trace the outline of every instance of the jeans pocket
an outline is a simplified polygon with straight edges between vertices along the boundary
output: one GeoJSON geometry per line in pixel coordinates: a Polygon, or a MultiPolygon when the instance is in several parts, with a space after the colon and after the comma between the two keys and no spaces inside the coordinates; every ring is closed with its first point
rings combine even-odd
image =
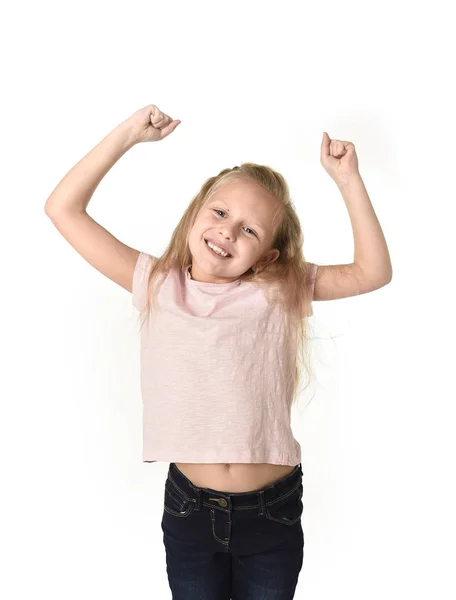
{"type": "Polygon", "coordinates": [[[172,481],[168,478],[165,483],[164,502],[164,510],[170,514],[177,517],[186,517],[190,514],[196,504],[190,499],[172,483],[172,481]]]}
{"type": "Polygon", "coordinates": [[[303,486],[302,483],[293,490],[284,494],[265,507],[265,514],[266,518],[279,523],[290,526],[298,522],[301,518],[303,511],[302,494],[303,496],[303,486]]]}

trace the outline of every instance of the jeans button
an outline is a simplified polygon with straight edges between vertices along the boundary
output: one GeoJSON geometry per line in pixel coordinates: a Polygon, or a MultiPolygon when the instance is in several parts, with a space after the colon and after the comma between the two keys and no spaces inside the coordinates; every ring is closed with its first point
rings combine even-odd
{"type": "Polygon", "coordinates": [[[209,498],[209,500],[214,500],[218,502],[220,506],[225,507],[227,506],[227,501],[223,498],[209,498]]]}

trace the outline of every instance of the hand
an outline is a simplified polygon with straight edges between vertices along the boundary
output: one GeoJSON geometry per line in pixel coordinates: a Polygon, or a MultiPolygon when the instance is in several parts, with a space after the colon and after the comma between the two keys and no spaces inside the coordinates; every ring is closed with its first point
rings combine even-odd
{"type": "Polygon", "coordinates": [[[326,132],[324,132],[321,147],[321,163],[324,168],[337,184],[342,183],[348,179],[359,174],[357,157],[354,144],[350,142],[337,140],[335,139],[331,140],[326,132]]]}
{"type": "Polygon", "coordinates": [[[172,118],[158,109],[156,105],[151,104],[137,111],[128,119],[125,122],[130,129],[135,143],[160,141],[172,133],[181,122],[180,120],[172,120],[172,118]]]}

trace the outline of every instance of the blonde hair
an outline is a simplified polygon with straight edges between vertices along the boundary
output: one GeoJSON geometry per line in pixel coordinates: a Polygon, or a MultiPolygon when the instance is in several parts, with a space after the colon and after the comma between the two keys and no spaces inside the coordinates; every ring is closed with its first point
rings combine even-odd
{"type": "Polygon", "coordinates": [[[247,162],[231,169],[227,168],[205,181],[200,190],[191,201],[175,229],[164,253],[153,264],[148,278],[146,305],[139,317],[143,319],[141,329],[153,309],[155,296],[152,291],[154,281],[174,268],[187,269],[193,263],[188,243],[189,234],[199,212],[206,204],[217,190],[227,183],[234,181],[254,181],[278,200],[278,208],[273,218],[273,228],[274,234],[271,247],[280,250],[279,258],[261,268],[254,265],[237,278],[243,282],[250,282],[264,288],[269,302],[273,304],[278,302],[282,305],[286,320],[287,339],[292,346],[292,355],[296,357],[291,384],[291,392],[294,403],[298,394],[308,387],[298,388],[303,369],[311,377],[310,359],[308,311],[312,300],[311,293],[311,265],[304,260],[302,248],[303,244],[303,235],[296,211],[290,197],[288,184],[282,175],[268,166],[247,162]]]}

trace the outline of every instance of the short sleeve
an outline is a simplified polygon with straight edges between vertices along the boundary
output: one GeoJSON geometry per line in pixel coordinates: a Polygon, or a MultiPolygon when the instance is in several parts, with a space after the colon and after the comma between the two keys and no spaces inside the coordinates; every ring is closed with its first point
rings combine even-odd
{"type": "Polygon", "coordinates": [[[317,264],[311,264],[309,283],[309,300],[308,311],[307,316],[310,317],[313,315],[312,300],[314,295],[315,283],[317,274],[318,266],[317,264]]]}
{"type": "Polygon", "coordinates": [[[134,270],[132,285],[132,304],[140,312],[145,308],[147,299],[147,293],[148,279],[153,265],[158,259],[156,257],[140,251],[134,270]]]}

